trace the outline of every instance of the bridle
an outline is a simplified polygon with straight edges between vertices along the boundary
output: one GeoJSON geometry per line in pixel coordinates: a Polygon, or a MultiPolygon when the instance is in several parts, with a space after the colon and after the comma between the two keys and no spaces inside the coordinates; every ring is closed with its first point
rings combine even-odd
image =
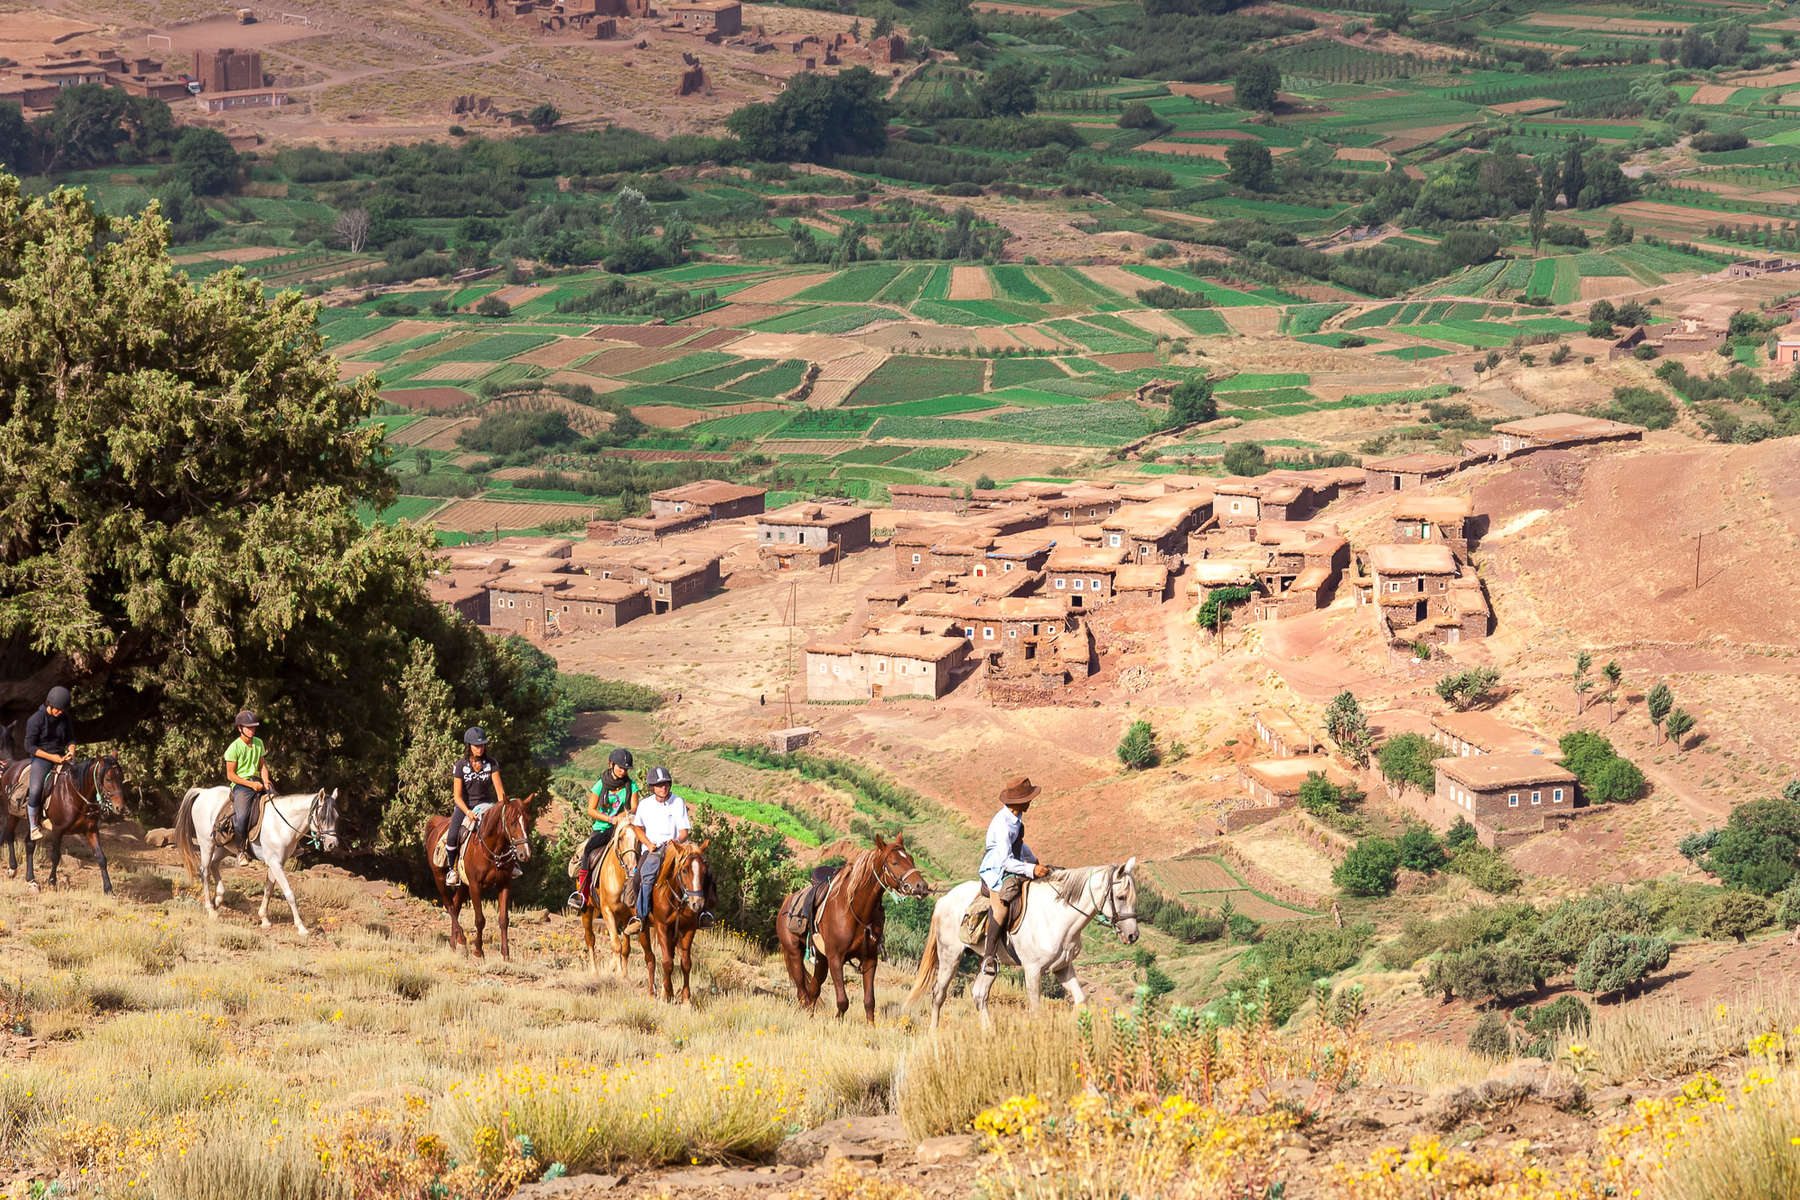
{"type": "MultiPolygon", "coordinates": [[[[925,883],[922,873],[908,853],[907,860],[912,864],[906,874],[901,875],[898,883],[891,883],[881,875],[889,852],[898,849],[903,854],[907,853],[900,847],[891,845],[883,850],[870,849],[869,853],[878,856],[870,872],[878,886],[877,901],[867,921],[857,916],[847,894],[845,901],[846,913],[858,927],[863,938],[873,938],[873,916],[881,909],[880,896],[886,894],[904,895],[902,889],[912,877],[917,877],[921,884],[925,883]]],[[[847,868],[832,878],[825,895],[818,903],[816,912],[822,914],[837,886],[838,880],[847,878],[852,872],[847,868]]]]}
{"type": "MultiPolygon", "coordinates": [[[[501,810],[500,829],[507,842],[505,850],[495,851],[488,847],[489,857],[497,867],[508,868],[529,861],[529,846],[525,824],[523,803],[519,807],[516,818],[519,833],[515,839],[507,830],[509,822],[508,811],[511,807],[511,802],[496,802],[501,810]]],[[[488,845],[483,841],[484,849],[488,845]]]]}
{"type": "Polygon", "coordinates": [[[704,911],[706,898],[704,884],[704,872],[707,867],[703,854],[697,847],[688,857],[684,866],[691,868],[691,886],[683,886],[685,906],[692,911],[704,911]]]}
{"type": "Polygon", "coordinates": [[[1070,904],[1078,913],[1091,920],[1098,920],[1102,925],[1116,927],[1120,922],[1136,920],[1135,911],[1120,912],[1118,908],[1119,902],[1113,890],[1115,868],[1108,867],[1105,877],[1104,900],[1098,903],[1092,911],[1081,910],[1078,905],[1070,904]]]}
{"type": "Polygon", "coordinates": [[[316,817],[325,793],[322,788],[314,793],[308,808],[304,827],[295,826],[286,816],[275,802],[276,797],[271,793],[265,800],[265,811],[272,811],[291,832],[303,833],[306,844],[312,848],[323,851],[323,844],[316,826],[316,817]]]}
{"type": "Polygon", "coordinates": [[[92,793],[91,797],[82,794],[78,780],[71,777],[71,785],[77,797],[84,805],[92,808],[106,818],[117,819],[124,815],[123,806],[115,804],[103,794],[103,786],[109,773],[116,773],[119,790],[123,791],[123,771],[116,759],[108,756],[86,761],[87,784],[92,793]]]}
{"type": "MultiPolygon", "coordinates": [[[[909,854],[905,856],[910,865],[908,871],[900,877],[898,883],[891,883],[882,877],[881,873],[884,866],[888,866],[886,859],[887,851],[883,851],[883,858],[877,860],[873,874],[878,884],[885,893],[903,894],[902,890],[915,876],[921,885],[927,884],[920,870],[909,854]]],[[[901,853],[905,854],[905,850],[895,846],[889,846],[888,851],[899,849],[901,853]]]]}

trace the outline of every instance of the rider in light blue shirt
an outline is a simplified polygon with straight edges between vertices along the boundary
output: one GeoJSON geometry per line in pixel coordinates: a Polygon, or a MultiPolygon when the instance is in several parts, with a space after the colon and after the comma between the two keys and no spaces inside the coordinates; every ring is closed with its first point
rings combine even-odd
{"type": "Polygon", "coordinates": [[[1011,906],[1020,896],[1027,881],[1044,877],[1049,873],[1024,841],[1024,815],[1040,790],[1022,775],[1009,782],[998,796],[1003,806],[993,817],[987,830],[984,853],[978,873],[991,895],[991,912],[985,931],[982,952],[982,972],[990,975],[996,973],[999,944],[1011,906]]]}

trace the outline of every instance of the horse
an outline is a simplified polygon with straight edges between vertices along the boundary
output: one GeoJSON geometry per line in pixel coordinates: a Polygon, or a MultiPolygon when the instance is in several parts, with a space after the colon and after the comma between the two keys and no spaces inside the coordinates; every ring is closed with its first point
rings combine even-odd
{"type": "MultiPolygon", "coordinates": [[[[41,818],[50,822],[48,854],[50,868],[45,884],[53,889],[59,886],[58,871],[64,837],[72,833],[86,838],[101,873],[104,893],[113,893],[107,858],[100,844],[99,829],[102,819],[118,819],[124,815],[123,772],[116,758],[109,755],[94,759],[81,759],[54,767],[45,782],[41,818]]],[[[9,878],[17,876],[16,837],[25,836],[25,878],[32,891],[38,890],[34,868],[36,843],[31,839],[26,816],[14,813],[10,797],[16,787],[24,787],[30,760],[21,758],[0,763],[0,832],[7,844],[9,878]]]]}
{"type": "Polygon", "coordinates": [[[863,852],[835,874],[814,911],[812,935],[817,941],[810,977],[805,962],[806,947],[791,928],[788,916],[805,890],[787,895],[778,911],[776,929],[782,955],[802,1009],[815,1010],[828,969],[835,987],[838,1018],[850,1007],[842,972],[846,961],[857,960],[862,978],[865,1017],[872,1024],[875,1018],[875,976],[885,928],[884,894],[890,891],[915,898],[929,894],[929,885],[903,844],[903,833],[890,843],[877,836],[873,848],[863,852]]]}
{"type": "MultiPolygon", "coordinates": [[[[1130,946],[1137,941],[1135,870],[1138,862],[1134,856],[1125,863],[1056,870],[1047,879],[1028,882],[1019,902],[1028,905],[1017,930],[1001,940],[1000,960],[1022,967],[1029,1007],[1039,1006],[1041,978],[1047,971],[1067,990],[1076,1006],[1085,1001],[1085,993],[1073,969],[1085,926],[1096,918],[1115,927],[1121,941],[1130,946]]],[[[977,880],[959,884],[936,903],[925,951],[913,987],[902,1007],[911,1007],[932,986],[931,1028],[936,1029],[964,946],[959,935],[960,923],[980,890],[977,880]]],[[[971,990],[979,1014],[987,1021],[987,997],[995,976],[981,973],[971,990]]]]}
{"type": "Polygon", "coordinates": [[[656,938],[663,969],[663,999],[675,1000],[672,984],[674,950],[679,948],[683,983],[679,1003],[690,1005],[691,944],[704,916],[714,906],[716,895],[713,878],[703,855],[711,839],[698,843],[679,841],[668,843],[661,870],[653,887],[650,918],[638,933],[646,962],[650,997],[655,999],[657,957],[652,955],[652,936],[656,938]]]}
{"type": "Polygon", "coordinates": [[[483,806],[479,819],[466,825],[462,850],[461,881],[453,889],[444,883],[444,870],[435,867],[437,847],[447,833],[450,818],[440,815],[428,819],[422,839],[428,865],[450,920],[452,949],[460,947],[477,958],[484,958],[483,940],[486,920],[483,905],[487,896],[495,897],[502,959],[510,962],[509,909],[514,867],[529,862],[530,850],[527,834],[526,815],[532,796],[483,806]],[[460,925],[460,910],[465,901],[473,905],[475,933],[472,951],[460,925]]]}
{"type": "Polygon", "coordinates": [[[626,894],[628,875],[621,852],[630,834],[627,828],[620,826],[608,843],[591,875],[587,905],[580,911],[591,974],[599,978],[596,944],[595,918],[600,916],[615,956],[615,974],[624,978],[629,956],[630,940],[619,931],[634,917],[634,898],[626,894]]]}
{"type": "MultiPolygon", "coordinates": [[[[272,795],[265,800],[260,828],[250,843],[267,869],[259,915],[262,927],[270,929],[269,904],[274,885],[278,885],[287,900],[296,930],[303,936],[309,933],[299,915],[293,890],[284,868],[305,839],[327,854],[334,853],[338,845],[338,789],[327,792],[321,788],[315,792],[272,795]]],[[[201,896],[208,916],[216,920],[225,896],[221,865],[225,855],[214,834],[218,821],[231,809],[231,784],[188,789],[179,807],[174,834],[190,877],[201,882],[201,896]]]]}

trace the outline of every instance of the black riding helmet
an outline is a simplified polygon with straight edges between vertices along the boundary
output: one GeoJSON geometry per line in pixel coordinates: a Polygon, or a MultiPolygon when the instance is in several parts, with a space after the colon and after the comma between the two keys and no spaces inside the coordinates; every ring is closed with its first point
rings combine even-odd
{"type": "Polygon", "coordinates": [[[45,702],[46,707],[59,709],[66,712],[72,706],[72,699],[70,691],[67,687],[58,686],[50,689],[45,702]]]}
{"type": "Polygon", "coordinates": [[[247,709],[239,711],[234,721],[235,728],[246,728],[254,729],[259,728],[259,720],[253,711],[247,709]]]}
{"type": "Polygon", "coordinates": [[[609,756],[609,764],[620,767],[624,771],[630,771],[635,763],[630,751],[621,747],[613,750],[609,756]]]}
{"type": "Polygon", "coordinates": [[[463,739],[465,745],[486,747],[487,741],[484,730],[480,727],[470,727],[465,733],[463,739]]]}

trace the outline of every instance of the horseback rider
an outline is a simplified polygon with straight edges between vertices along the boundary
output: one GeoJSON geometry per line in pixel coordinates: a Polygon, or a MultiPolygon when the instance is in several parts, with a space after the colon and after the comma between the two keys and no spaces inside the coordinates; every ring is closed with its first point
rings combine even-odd
{"type": "MultiPolygon", "coordinates": [[[[457,886],[456,853],[463,839],[465,820],[472,817],[474,808],[485,803],[505,803],[504,787],[498,767],[486,754],[487,739],[482,727],[471,727],[464,733],[465,755],[452,770],[454,807],[444,842],[446,863],[446,884],[453,888],[457,886]]],[[[515,867],[514,876],[520,873],[515,867]]]]}
{"type": "Polygon", "coordinates": [[[74,755],[72,722],[69,715],[72,699],[68,687],[56,686],[48,692],[45,703],[31,715],[26,725],[25,752],[30,764],[27,802],[28,822],[31,841],[42,840],[46,829],[40,823],[46,781],[54,768],[71,762],[74,755]]]}
{"type": "Polygon", "coordinates": [[[986,832],[985,847],[978,874],[990,897],[990,915],[985,928],[981,959],[982,974],[997,974],[999,945],[1011,907],[1019,898],[1028,880],[1045,878],[1049,872],[1024,841],[1024,816],[1041,790],[1021,775],[1008,782],[999,795],[1002,806],[993,817],[986,832]]]}
{"type": "MultiPolygon", "coordinates": [[[[576,890],[568,899],[568,907],[577,911],[585,909],[588,902],[591,864],[598,864],[595,856],[612,841],[618,825],[629,821],[641,792],[629,773],[634,764],[631,751],[616,747],[610,754],[608,764],[590,790],[586,813],[592,822],[592,832],[583,849],[576,890]]],[[[621,845],[621,860],[629,856],[633,839],[621,845]]],[[[632,864],[626,860],[627,871],[632,864]]]]}
{"type": "Polygon", "coordinates": [[[233,843],[238,850],[237,866],[244,866],[252,861],[255,852],[248,839],[252,805],[259,794],[265,798],[272,793],[264,741],[257,735],[259,720],[254,712],[246,709],[239,712],[235,718],[236,736],[224,754],[227,778],[231,786],[230,798],[233,806],[233,843]]]}
{"type": "Polygon", "coordinates": [[[635,917],[621,932],[626,936],[639,932],[649,919],[652,910],[653,890],[665,858],[667,846],[672,842],[686,841],[691,830],[691,824],[685,800],[672,792],[672,775],[665,766],[652,768],[648,778],[651,793],[638,799],[632,823],[627,827],[631,835],[644,850],[632,878],[636,885],[635,917]]]}

